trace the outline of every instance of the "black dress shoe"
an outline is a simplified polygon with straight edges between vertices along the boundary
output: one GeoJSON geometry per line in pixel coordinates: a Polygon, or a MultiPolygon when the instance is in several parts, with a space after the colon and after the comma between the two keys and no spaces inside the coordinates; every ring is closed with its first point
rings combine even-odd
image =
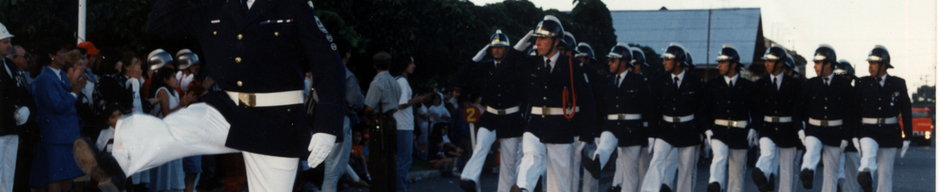
{"type": "Polygon", "coordinates": [[[661,187],[661,188],[660,192],[672,192],[672,191],[666,184],[662,184],[661,187]]]}
{"type": "Polygon", "coordinates": [[[770,187],[768,185],[768,179],[760,169],[756,168],[752,169],[752,178],[755,184],[761,192],[762,191],[770,191],[770,187]]]}
{"type": "Polygon", "coordinates": [[[470,180],[461,180],[460,185],[461,189],[465,192],[476,192],[476,184],[474,181],[470,180]]]}
{"type": "Polygon", "coordinates": [[[859,172],[857,180],[864,192],[869,192],[873,191],[873,186],[872,188],[873,181],[872,176],[870,171],[866,170],[859,172]]]}
{"type": "Polygon", "coordinates": [[[813,183],[814,171],[807,169],[803,169],[800,174],[800,178],[805,189],[812,189],[813,187],[813,183]]]}
{"type": "Polygon", "coordinates": [[[513,185],[510,190],[510,192],[528,192],[528,190],[519,188],[519,186],[515,185],[513,185]]]}
{"type": "Polygon", "coordinates": [[[721,192],[721,187],[719,183],[717,182],[711,182],[707,187],[707,192],[721,192]]]}
{"type": "Polygon", "coordinates": [[[585,170],[590,173],[591,176],[595,179],[599,179],[600,177],[601,172],[599,160],[599,157],[592,160],[588,154],[582,152],[581,157],[582,155],[582,163],[583,165],[585,170]]]}
{"type": "Polygon", "coordinates": [[[622,190],[621,186],[614,186],[610,187],[607,191],[608,192],[618,192],[622,191],[622,190]]]}
{"type": "Polygon", "coordinates": [[[93,179],[98,181],[98,188],[105,192],[119,192],[124,190],[125,179],[127,178],[125,174],[111,154],[98,151],[97,147],[87,138],[81,138],[76,140],[73,146],[75,160],[78,166],[88,175],[93,179]]]}

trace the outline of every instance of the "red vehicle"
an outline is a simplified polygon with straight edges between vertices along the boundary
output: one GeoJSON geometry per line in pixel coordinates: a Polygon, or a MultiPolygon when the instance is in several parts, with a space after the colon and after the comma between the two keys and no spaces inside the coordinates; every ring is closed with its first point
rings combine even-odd
{"type": "Polygon", "coordinates": [[[912,140],[919,143],[924,144],[929,144],[934,132],[934,127],[931,114],[931,109],[924,107],[913,107],[912,110],[912,121],[913,127],[912,140]]]}

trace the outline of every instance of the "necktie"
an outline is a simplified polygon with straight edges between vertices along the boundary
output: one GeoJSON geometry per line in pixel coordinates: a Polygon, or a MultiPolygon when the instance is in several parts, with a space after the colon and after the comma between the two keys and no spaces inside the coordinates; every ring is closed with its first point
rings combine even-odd
{"type": "Polygon", "coordinates": [[[880,83],[882,83],[882,78],[880,77],[876,77],[876,81],[879,85],[884,86],[880,83]]]}
{"type": "Polygon", "coordinates": [[[247,0],[241,0],[242,14],[245,15],[249,9],[247,2],[247,0]]]}
{"type": "Polygon", "coordinates": [[[729,80],[728,83],[729,87],[733,88],[734,87],[733,80],[729,80]]]}
{"type": "Polygon", "coordinates": [[[679,86],[679,78],[678,77],[674,77],[674,82],[676,85],[678,90],[679,86]]]}
{"type": "Polygon", "coordinates": [[[829,78],[827,77],[825,77],[823,78],[824,84],[828,86],[829,84],[829,78]]]}
{"type": "Polygon", "coordinates": [[[29,87],[29,84],[25,77],[25,74],[23,72],[19,72],[17,76],[17,80],[22,87],[29,87]]]}
{"type": "Polygon", "coordinates": [[[546,59],[545,64],[545,68],[547,73],[551,73],[551,69],[552,70],[550,65],[551,61],[550,59],[546,59]]]}
{"type": "Polygon", "coordinates": [[[619,88],[620,81],[620,77],[618,74],[615,78],[614,85],[615,83],[615,86],[619,88]]]}

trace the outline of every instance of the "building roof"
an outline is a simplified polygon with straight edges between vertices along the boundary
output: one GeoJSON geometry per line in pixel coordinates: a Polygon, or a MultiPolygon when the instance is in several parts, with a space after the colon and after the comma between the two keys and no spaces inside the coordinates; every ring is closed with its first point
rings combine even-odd
{"type": "Polygon", "coordinates": [[[735,8],[732,9],[664,10],[634,11],[610,11],[617,41],[648,46],[656,50],[657,54],[661,54],[673,42],[680,43],[690,52],[697,67],[704,67],[706,62],[716,68],[716,57],[724,44],[730,44],[737,48],[741,57],[741,63],[750,64],[755,55],[755,47],[759,43],[763,43],[763,38],[760,30],[761,22],[760,8],[735,8]]]}

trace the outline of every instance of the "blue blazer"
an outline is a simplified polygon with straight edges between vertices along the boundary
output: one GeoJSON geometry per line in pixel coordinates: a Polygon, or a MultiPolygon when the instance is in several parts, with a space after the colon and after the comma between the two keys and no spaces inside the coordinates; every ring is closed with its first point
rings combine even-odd
{"type": "Polygon", "coordinates": [[[42,70],[33,83],[30,88],[35,98],[36,105],[38,110],[37,121],[40,127],[41,139],[42,142],[53,144],[71,144],[80,137],[81,120],[78,115],[75,108],[76,97],[71,95],[69,91],[71,87],[64,73],[62,75],[63,80],[59,80],[59,78],[51,68],[46,65],[42,70]]]}

